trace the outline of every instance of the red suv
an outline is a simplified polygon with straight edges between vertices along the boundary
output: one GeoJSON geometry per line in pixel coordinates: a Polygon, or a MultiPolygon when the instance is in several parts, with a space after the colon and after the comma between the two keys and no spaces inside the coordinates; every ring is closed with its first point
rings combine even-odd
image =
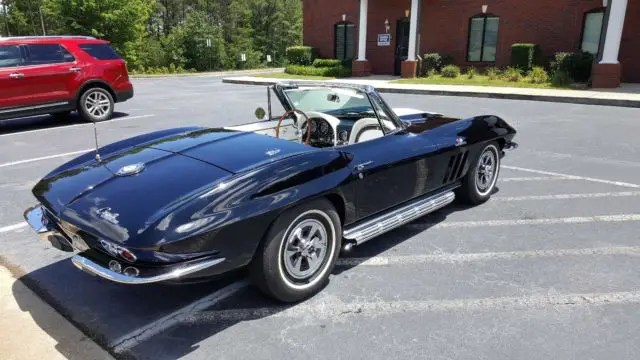
{"type": "Polygon", "coordinates": [[[113,112],[115,103],[129,100],[133,95],[133,87],[129,80],[127,68],[125,62],[111,47],[108,42],[89,37],[79,36],[51,36],[47,37],[18,37],[0,38],[0,120],[42,114],[52,114],[63,118],[75,109],[87,121],[102,121],[110,118],[113,112]]]}

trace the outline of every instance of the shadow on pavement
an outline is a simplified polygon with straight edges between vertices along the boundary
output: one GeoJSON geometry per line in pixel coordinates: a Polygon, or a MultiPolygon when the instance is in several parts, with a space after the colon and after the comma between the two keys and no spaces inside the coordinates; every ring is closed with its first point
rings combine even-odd
{"type": "MultiPolygon", "coordinates": [[[[108,346],[121,337],[218,290],[244,276],[244,271],[239,271],[222,279],[206,283],[177,285],[160,284],[139,286],[121,285],[78,271],[67,258],[22,276],[21,280],[88,335],[109,351],[108,346]]],[[[238,323],[271,316],[296,305],[279,303],[265,296],[254,287],[250,286],[216,303],[206,310],[206,314],[193,314],[187,323],[180,323],[121,353],[119,357],[132,358],[176,359],[199,349],[198,343],[217,334],[238,323]]],[[[378,255],[445,220],[449,214],[470,208],[454,204],[412,222],[425,227],[401,227],[367,243],[356,247],[348,257],[356,257],[364,260],[378,255]]],[[[43,323],[42,328],[58,341],[58,350],[65,355],[75,347],[53,328],[43,323]]],[[[333,274],[339,274],[357,266],[353,265],[336,267],[333,274]]],[[[21,303],[21,298],[16,299],[24,311],[32,311],[27,303],[21,303]]],[[[31,314],[37,323],[42,315],[36,311],[31,314]]]]}
{"type": "MultiPolygon", "coordinates": [[[[49,115],[45,115],[5,120],[0,120],[0,134],[9,134],[44,129],[62,128],[68,126],[74,125],[91,124],[83,119],[75,112],[72,112],[71,114],[65,117],[61,117],[49,115]]],[[[114,112],[111,119],[100,123],[108,123],[109,121],[128,116],[128,113],[120,112],[114,112]]]]}

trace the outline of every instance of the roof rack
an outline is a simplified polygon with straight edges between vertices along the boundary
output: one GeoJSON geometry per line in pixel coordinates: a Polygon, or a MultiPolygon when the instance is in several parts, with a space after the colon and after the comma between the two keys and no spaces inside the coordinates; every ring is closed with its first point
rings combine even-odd
{"type": "Polygon", "coordinates": [[[57,35],[53,36],[26,36],[4,37],[0,37],[0,41],[17,40],[27,40],[48,39],[68,39],[91,40],[96,40],[96,38],[89,36],[66,35],[57,35]]]}

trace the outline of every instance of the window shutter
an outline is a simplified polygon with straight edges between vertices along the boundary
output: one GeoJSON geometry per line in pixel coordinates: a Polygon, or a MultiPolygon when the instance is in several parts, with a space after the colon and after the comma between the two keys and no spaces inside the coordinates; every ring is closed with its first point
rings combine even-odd
{"type": "Polygon", "coordinates": [[[345,41],[345,31],[346,29],[345,24],[336,24],[335,29],[335,53],[336,59],[343,60],[345,57],[345,45],[344,47],[345,41]]]}
{"type": "Polygon", "coordinates": [[[345,59],[353,59],[354,57],[354,35],[355,25],[353,24],[347,24],[346,27],[346,38],[345,43],[346,41],[345,47],[346,51],[345,55],[345,59]]]}
{"type": "Polygon", "coordinates": [[[480,17],[478,18],[472,18],[470,23],[469,36],[468,61],[481,61],[482,43],[483,39],[484,17],[480,17]]]}

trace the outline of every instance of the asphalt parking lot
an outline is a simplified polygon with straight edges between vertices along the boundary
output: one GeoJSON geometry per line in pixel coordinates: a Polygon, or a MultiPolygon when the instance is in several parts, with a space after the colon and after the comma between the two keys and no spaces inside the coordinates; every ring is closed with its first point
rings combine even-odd
{"type": "MultiPolygon", "coordinates": [[[[15,121],[0,121],[0,253],[2,262],[69,319],[113,353],[124,358],[155,359],[425,359],[637,359],[640,348],[640,147],[640,109],[491,99],[386,94],[385,98],[392,106],[417,108],[458,116],[497,114],[517,128],[519,149],[505,156],[496,195],[486,204],[473,208],[449,207],[357,247],[348,258],[341,258],[328,286],[316,297],[294,306],[282,306],[266,298],[246,282],[242,272],[211,283],[192,285],[155,285],[136,287],[114,284],[79,272],[68,259],[69,255],[44,245],[22,222],[22,212],[35,202],[30,192],[36,181],[50,170],[93,147],[92,127],[74,118],[63,124],[45,116],[15,121]]],[[[188,125],[221,126],[252,121],[254,108],[266,105],[266,88],[224,84],[216,77],[135,79],[136,96],[130,101],[116,106],[117,118],[98,125],[101,144],[155,130],[188,125]]],[[[72,346],[50,329],[60,348],[72,346]]]]}

